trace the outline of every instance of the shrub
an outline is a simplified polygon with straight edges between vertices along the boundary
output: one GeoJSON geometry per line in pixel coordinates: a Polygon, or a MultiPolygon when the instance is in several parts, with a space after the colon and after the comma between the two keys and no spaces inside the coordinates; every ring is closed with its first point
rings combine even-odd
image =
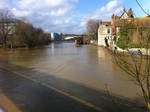
{"type": "Polygon", "coordinates": [[[142,44],[128,44],[128,47],[131,48],[145,48],[146,45],[142,44]]]}
{"type": "Polygon", "coordinates": [[[25,46],[29,48],[37,46],[45,45],[48,44],[49,40],[47,34],[46,34],[41,30],[43,29],[38,28],[38,29],[33,27],[33,25],[31,25],[31,24],[20,21],[16,26],[14,35],[10,41],[12,42],[13,46],[13,47],[20,46],[25,46]]]}
{"type": "Polygon", "coordinates": [[[122,39],[119,39],[117,43],[117,46],[123,49],[127,48],[128,46],[127,42],[122,39]]]}

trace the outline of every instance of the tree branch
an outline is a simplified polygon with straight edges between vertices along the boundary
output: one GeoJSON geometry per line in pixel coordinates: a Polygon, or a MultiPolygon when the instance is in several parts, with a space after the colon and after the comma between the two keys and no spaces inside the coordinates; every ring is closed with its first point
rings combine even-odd
{"type": "Polygon", "coordinates": [[[141,9],[146,15],[150,16],[150,14],[148,13],[147,13],[138,0],[136,0],[137,3],[141,9]]]}

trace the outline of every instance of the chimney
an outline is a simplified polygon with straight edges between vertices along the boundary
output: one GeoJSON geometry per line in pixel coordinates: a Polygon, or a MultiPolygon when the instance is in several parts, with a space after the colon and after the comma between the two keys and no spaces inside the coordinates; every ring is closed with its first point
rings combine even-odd
{"type": "Polygon", "coordinates": [[[126,12],[126,8],[124,8],[123,11],[126,12]]]}

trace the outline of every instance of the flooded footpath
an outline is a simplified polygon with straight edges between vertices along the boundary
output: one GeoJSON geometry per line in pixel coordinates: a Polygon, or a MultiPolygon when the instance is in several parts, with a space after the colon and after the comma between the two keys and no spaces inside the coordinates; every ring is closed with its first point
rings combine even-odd
{"type": "Polygon", "coordinates": [[[130,76],[121,70],[113,61],[113,56],[106,49],[99,47],[88,45],[83,46],[75,47],[74,43],[70,42],[64,42],[62,43],[53,43],[45,47],[41,48],[26,49],[24,48],[3,50],[2,48],[0,51],[0,92],[4,94],[21,110],[25,112],[40,112],[44,110],[47,111],[59,112],[57,111],[66,112],[96,112],[96,111],[100,112],[104,111],[108,112],[112,111],[125,112],[137,112],[137,111],[141,112],[141,110],[136,108],[135,102],[142,102],[143,99],[136,94],[140,94],[140,89],[135,84],[130,76]],[[45,104],[44,106],[43,101],[45,104]]]}

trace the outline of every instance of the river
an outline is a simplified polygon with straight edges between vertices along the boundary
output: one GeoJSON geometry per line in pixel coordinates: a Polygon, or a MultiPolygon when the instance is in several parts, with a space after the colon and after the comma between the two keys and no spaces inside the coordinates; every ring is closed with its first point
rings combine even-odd
{"type": "Polygon", "coordinates": [[[67,80],[84,85],[88,87],[93,88],[99,90],[106,90],[106,86],[108,88],[111,93],[116,95],[121,96],[132,99],[136,101],[138,100],[138,95],[136,94],[140,91],[139,89],[132,80],[130,76],[121,70],[113,61],[113,57],[105,48],[90,45],[86,45],[77,47],[76,48],[73,42],[63,42],[61,43],[52,43],[46,47],[40,48],[27,49],[23,48],[3,50],[1,48],[0,53],[1,51],[0,56],[1,61],[5,61],[9,64],[20,66],[44,73],[67,80]]]}

